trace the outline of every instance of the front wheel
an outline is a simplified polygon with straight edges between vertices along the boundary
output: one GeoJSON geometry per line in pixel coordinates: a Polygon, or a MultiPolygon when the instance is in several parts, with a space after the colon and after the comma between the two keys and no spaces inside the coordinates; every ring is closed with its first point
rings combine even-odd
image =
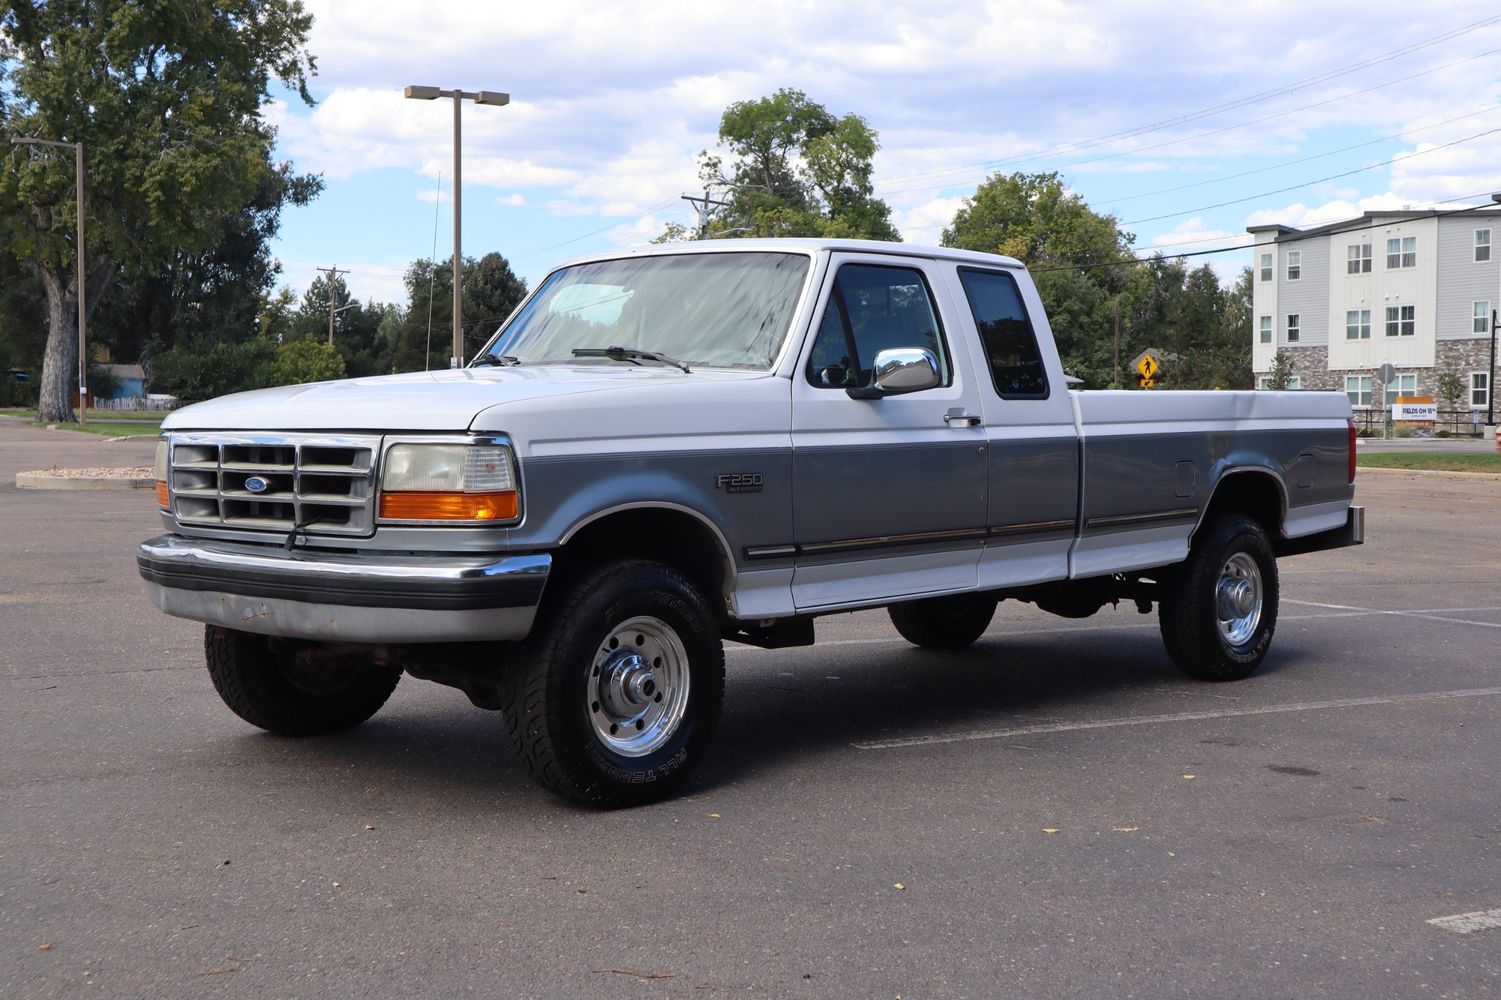
{"type": "Polygon", "coordinates": [[[1278,610],[1279,586],[1275,557],[1265,533],[1258,522],[1233,514],[1204,525],[1187,558],[1164,582],[1158,618],[1164,643],[1175,665],[1188,676],[1209,681],[1239,680],[1251,674],[1265,658],[1274,634],[1278,610]]]}
{"type": "Polygon", "coordinates": [[[502,681],[502,709],[516,749],[533,778],[549,790],[574,802],[607,808],[642,804],[664,798],[678,788],[703,756],[718,721],[724,690],[723,648],[717,625],[704,596],[680,573],[659,563],[631,560],[578,576],[547,604],[521,659],[502,681]]]}

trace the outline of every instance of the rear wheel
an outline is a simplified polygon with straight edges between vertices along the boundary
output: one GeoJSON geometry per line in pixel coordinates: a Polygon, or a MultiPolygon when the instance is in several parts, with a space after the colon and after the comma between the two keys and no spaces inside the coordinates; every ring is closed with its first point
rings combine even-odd
{"type": "Polygon", "coordinates": [[[1210,681],[1239,680],[1251,674],[1264,659],[1273,638],[1278,610],[1279,586],[1275,557],[1262,526],[1247,517],[1231,514],[1202,527],[1186,561],[1164,582],[1158,620],[1168,653],[1183,674],[1210,681]]]}
{"type": "Polygon", "coordinates": [[[343,658],[307,665],[299,664],[289,648],[280,648],[265,636],[214,626],[205,627],[205,659],[212,682],[225,703],[244,720],[267,731],[288,736],[314,735],[347,730],[367,720],[387,702],[401,676],[399,670],[375,666],[358,658],[343,658]]]}
{"type": "Polygon", "coordinates": [[[967,594],[929,599],[891,606],[888,610],[891,621],[901,635],[910,642],[922,648],[946,650],[958,650],[968,648],[985,632],[993,618],[998,602],[980,595],[967,594]]]}
{"type": "Polygon", "coordinates": [[[502,680],[502,706],[514,745],[533,778],[549,790],[572,801],[602,807],[630,806],[662,799],[677,789],[704,755],[719,717],[724,687],[723,650],[718,627],[704,597],[681,573],[658,563],[634,560],[618,563],[575,578],[550,600],[524,649],[522,659],[502,680]]]}

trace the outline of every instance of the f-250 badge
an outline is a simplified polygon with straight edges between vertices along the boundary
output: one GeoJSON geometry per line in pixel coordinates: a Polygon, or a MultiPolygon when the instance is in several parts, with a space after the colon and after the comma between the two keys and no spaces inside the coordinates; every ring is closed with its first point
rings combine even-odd
{"type": "Polygon", "coordinates": [[[721,474],[716,477],[716,488],[725,490],[730,493],[762,492],[764,484],[764,478],[762,473],[743,473],[739,474],[721,474]]]}

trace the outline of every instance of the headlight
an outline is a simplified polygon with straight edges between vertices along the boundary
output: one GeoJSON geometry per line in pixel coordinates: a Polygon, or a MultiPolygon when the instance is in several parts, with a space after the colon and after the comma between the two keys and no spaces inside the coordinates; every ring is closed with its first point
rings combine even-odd
{"type": "Polygon", "coordinates": [[[168,486],[169,466],[169,442],[164,438],[160,438],[157,444],[154,463],[154,474],[156,498],[160,507],[164,509],[170,507],[170,495],[168,486]]]}
{"type": "Polygon", "coordinates": [[[519,512],[519,494],[511,450],[502,444],[398,443],[386,450],[378,515],[384,520],[497,522],[515,520],[519,512]]]}

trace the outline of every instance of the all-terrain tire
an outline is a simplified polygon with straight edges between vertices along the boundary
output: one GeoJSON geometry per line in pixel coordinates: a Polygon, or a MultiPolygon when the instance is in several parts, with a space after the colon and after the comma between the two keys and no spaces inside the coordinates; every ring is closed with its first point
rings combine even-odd
{"type": "Polygon", "coordinates": [[[307,736],[343,731],[363,723],[384,705],[400,680],[400,670],[348,662],[314,670],[299,668],[287,656],[277,652],[268,637],[216,626],[205,626],[205,659],[212,683],[226,704],[244,721],[275,734],[290,736],[307,736]]]}
{"type": "Polygon", "coordinates": [[[903,638],[921,648],[943,650],[961,650],[969,647],[984,633],[993,619],[998,603],[995,599],[968,594],[928,599],[892,606],[888,610],[891,621],[903,638]]]}
{"type": "Polygon", "coordinates": [[[1262,526],[1247,517],[1229,514],[1202,526],[1186,561],[1165,578],[1159,608],[1159,625],[1167,651],[1177,667],[1187,676],[1208,681],[1232,681],[1251,675],[1264,659],[1274,635],[1278,610],[1279,588],[1275,556],[1262,526]]]}
{"type": "Polygon", "coordinates": [[[705,598],[689,580],[672,568],[649,560],[616,562],[560,581],[557,591],[549,595],[517,662],[501,679],[501,707],[515,748],[534,781],[566,800],[601,808],[632,806],[659,800],[675,792],[702,758],[718,722],[724,694],[723,647],[718,624],[705,598]]]}

